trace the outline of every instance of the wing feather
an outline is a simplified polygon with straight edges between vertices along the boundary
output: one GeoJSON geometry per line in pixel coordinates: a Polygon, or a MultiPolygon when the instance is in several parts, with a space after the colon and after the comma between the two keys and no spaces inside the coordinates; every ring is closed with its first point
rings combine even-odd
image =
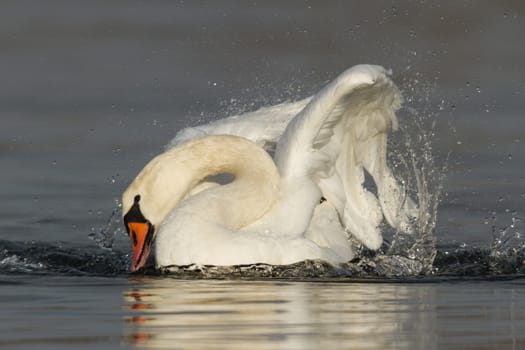
{"type": "Polygon", "coordinates": [[[410,231],[410,217],[415,216],[416,206],[410,198],[406,198],[404,189],[393,176],[386,162],[386,143],[388,131],[397,129],[398,121],[395,113],[400,107],[402,100],[400,92],[389,77],[389,72],[378,66],[360,65],[351,68],[342,74],[333,82],[320,91],[290,123],[286,129],[276,151],[276,163],[284,176],[302,176],[306,173],[313,177],[326,198],[335,206],[346,230],[369,248],[378,249],[382,243],[382,236],[379,227],[384,216],[389,224],[406,231],[410,231]],[[365,171],[371,175],[377,187],[377,196],[365,189],[365,171]]]}
{"type": "Polygon", "coordinates": [[[310,97],[302,100],[294,102],[286,102],[274,106],[264,107],[258,110],[240,115],[235,115],[206,124],[198,126],[186,128],[178,132],[166,147],[168,149],[193,139],[207,135],[218,135],[222,134],[233,135],[247,138],[262,147],[268,150],[272,150],[292,118],[296,116],[304,107],[309,102],[310,97]]]}
{"type": "MultiPolygon", "coordinates": [[[[334,161],[335,170],[328,179],[320,179],[319,185],[325,197],[340,197],[337,202],[343,223],[349,232],[370,249],[378,249],[382,243],[382,237],[379,227],[384,215],[388,223],[395,228],[407,231],[411,231],[410,220],[417,215],[416,205],[406,194],[404,188],[394,177],[387,164],[387,132],[398,129],[398,122],[395,112],[401,107],[402,99],[400,92],[385,72],[376,77],[374,83],[352,91],[340,100],[333,113],[338,114],[329,116],[328,120],[339,118],[340,122],[336,124],[332,122],[328,125],[336,129],[329,140],[323,140],[324,146],[332,150],[338,145],[342,145],[337,152],[323,152],[319,155],[330,155],[334,161]],[[370,174],[376,185],[377,197],[365,188],[365,171],[370,174]],[[341,191],[345,195],[335,195],[333,191],[341,191]]],[[[324,136],[326,132],[319,135],[324,136]]]]}

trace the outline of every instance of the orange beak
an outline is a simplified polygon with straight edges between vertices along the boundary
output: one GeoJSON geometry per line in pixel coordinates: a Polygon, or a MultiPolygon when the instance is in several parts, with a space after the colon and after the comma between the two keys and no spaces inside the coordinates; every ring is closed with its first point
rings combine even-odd
{"type": "Polygon", "coordinates": [[[128,222],[128,230],[132,245],[132,249],[133,255],[132,262],[130,270],[134,272],[138,270],[144,266],[151,251],[152,246],[153,242],[153,226],[148,222],[144,223],[134,222],[128,222]]]}

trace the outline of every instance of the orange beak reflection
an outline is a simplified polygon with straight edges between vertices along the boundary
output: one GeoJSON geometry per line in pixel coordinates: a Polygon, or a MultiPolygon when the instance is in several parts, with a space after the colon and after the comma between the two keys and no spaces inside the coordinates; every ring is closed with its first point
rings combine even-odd
{"type": "Polygon", "coordinates": [[[144,223],[140,222],[129,222],[127,225],[130,238],[131,239],[133,256],[130,271],[134,272],[138,270],[143,267],[146,262],[148,257],[150,254],[153,242],[153,226],[148,222],[144,223]]]}

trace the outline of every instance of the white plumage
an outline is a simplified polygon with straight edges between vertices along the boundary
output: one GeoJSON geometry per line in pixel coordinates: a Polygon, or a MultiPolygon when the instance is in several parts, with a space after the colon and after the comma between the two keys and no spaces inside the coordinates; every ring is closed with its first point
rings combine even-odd
{"type": "Polygon", "coordinates": [[[381,66],[359,65],[349,69],[311,98],[265,108],[244,115],[231,117],[208,124],[182,130],[169,144],[166,151],[147,165],[123,195],[124,214],[130,209],[136,195],[141,195],[140,208],[144,216],[157,228],[156,259],[158,266],[197,264],[227,265],[253,263],[286,264],[308,259],[321,259],[334,263],[348,261],[353,257],[347,233],[371,249],[378,249],[383,241],[379,226],[383,217],[395,228],[410,232],[410,218],[416,215],[416,206],[395,179],[386,163],[387,132],[397,128],[396,110],[401,106],[401,95],[381,66]],[[236,178],[228,185],[213,185],[208,182],[209,177],[221,173],[230,173],[236,178]],[[364,188],[365,170],[371,175],[377,185],[377,197],[364,188]],[[273,161],[263,150],[274,147],[275,152],[273,161]],[[319,205],[321,197],[327,199],[319,205]]]}

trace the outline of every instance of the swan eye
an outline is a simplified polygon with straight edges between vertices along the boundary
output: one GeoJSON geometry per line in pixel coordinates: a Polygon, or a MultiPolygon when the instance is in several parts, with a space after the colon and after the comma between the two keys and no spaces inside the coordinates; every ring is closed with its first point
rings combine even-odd
{"type": "Polygon", "coordinates": [[[141,197],[138,193],[134,198],[134,203],[138,203],[140,201],[141,197]]]}

